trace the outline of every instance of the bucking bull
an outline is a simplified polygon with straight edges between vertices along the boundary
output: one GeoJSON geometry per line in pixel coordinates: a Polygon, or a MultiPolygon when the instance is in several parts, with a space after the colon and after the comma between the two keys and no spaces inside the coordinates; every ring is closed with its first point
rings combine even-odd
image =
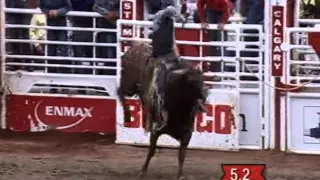
{"type": "Polygon", "coordinates": [[[181,61],[175,44],[174,27],[174,20],[184,19],[175,9],[171,6],[166,9],[161,11],[156,14],[153,24],[153,32],[151,36],[152,41],[151,45],[143,42],[132,42],[131,47],[122,57],[122,67],[120,85],[118,89],[118,95],[124,109],[125,121],[130,121],[130,115],[129,108],[125,102],[125,96],[131,96],[138,94],[142,104],[144,113],[143,113],[147,120],[147,129],[151,129],[149,150],[141,171],[139,177],[145,177],[149,163],[155,152],[157,141],[160,135],[167,134],[174,138],[180,142],[178,179],[183,179],[183,168],[186,151],[192,135],[194,122],[196,114],[204,110],[203,105],[206,100],[206,92],[204,86],[204,78],[201,70],[185,62],[181,61]]]}

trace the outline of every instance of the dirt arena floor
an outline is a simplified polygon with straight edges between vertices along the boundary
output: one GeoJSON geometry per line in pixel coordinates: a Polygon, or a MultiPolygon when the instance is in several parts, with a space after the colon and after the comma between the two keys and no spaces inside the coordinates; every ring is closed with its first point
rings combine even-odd
{"type": "MultiPolygon", "coordinates": [[[[118,145],[113,144],[115,137],[89,134],[42,133],[38,134],[22,133],[0,132],[0,179],[3,180],[135,180],[146,155],[147,148],[118,145]]],[[[281,152],[263,151],[217,152],[218,151],[189,150],[187,156],[185,167],[185,171],[186,175],[189,180],[219,180],[222,174],[220,163],[267,163],[267,168],[266,176],[268,180],[312,180],[320,179],[320,156],[290,155],[281,152]]],[[[177,169],[177,151],[174,149],[159,149],[150,166],[149,172],[145,180],[174,180],[177,169]]]]}

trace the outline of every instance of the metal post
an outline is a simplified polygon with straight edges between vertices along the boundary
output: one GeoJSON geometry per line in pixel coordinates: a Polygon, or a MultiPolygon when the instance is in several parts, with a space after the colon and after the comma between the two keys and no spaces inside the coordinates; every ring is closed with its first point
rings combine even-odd
{"type": "Polygon", "coordinates": [[[1,84],[1,89],[3,92],[2,96],[1,97],[1,128],[4,129],[6,128],[6,115],[5,117],[6,111],[6,103],[5,99],[6,99],[5,85],[4,76],[5,69],[6,51],[6,46],[5,39],[6,35],[5,22],[5,0],[1,0],[3,1],[0,1],[0,18],[1,34],[0,32],[1,38],[1,46],[0,44],[1,50],[1,68],[0,72],[1,84]]]}

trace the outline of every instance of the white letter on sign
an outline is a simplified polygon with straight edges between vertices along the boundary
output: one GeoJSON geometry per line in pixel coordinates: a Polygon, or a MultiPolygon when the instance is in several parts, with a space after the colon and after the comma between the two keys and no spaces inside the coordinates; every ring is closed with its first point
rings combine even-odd
{"type": "Polygon", "coordinates": [[[128,11],[124,11],[123,13],[124,15],[124,19],[130,19],[131,15],[132,12],[128,11]]]}
{"type": "Polygon", "coordinates": [[[278,18],[282,17],[281,12],[282,11],[275,11],[274,14],[275,17],[278,18]]]}
{"type": "Polygon", "coordinates": [[[65,116],[74,116],[75,110],[75,108],[73,107],[64,107],[65,116]]]}
{"type": "Polygon", "coordinates": [[[277,63],[273,63],[276,69],[280,69],[281,64],[277,63]]]}
{"type": "Polygon", "coordinates": [[[277,26],[281,27],[282,25],[280,20],[278,19],[276,19],[274,23],[274,27],[277,26]]]}
{"type": "Polygon", "coordinates": [[[275,42],[273,43],[280,44],[281,44],[282,40],[280,37],[274,37],[273,41],[275,42]]]}
{"type": "Polygon", "coordinates": [[[124,2],[124,9],[127,10],[131,10],[132,9],[131,4],[130,2],[124,2]]]}
{"type": "Polygon", "coordinates": [[[278,54],[274,54],[273,57],[274,61],[281,61],[281,58],[282,56],[278,54]]]}
{"type": "Polygon", "coordinates": [[[278,45],[274,47],[273,52],[276,53],[281,53],[282,52],[280,46],[278,45]]]}
{"type": "Polygon", "coordinates": [[[53,106],[46,106],[45,110],[45,114],[48,116],[52,116],[53,114],[53,106]]]}

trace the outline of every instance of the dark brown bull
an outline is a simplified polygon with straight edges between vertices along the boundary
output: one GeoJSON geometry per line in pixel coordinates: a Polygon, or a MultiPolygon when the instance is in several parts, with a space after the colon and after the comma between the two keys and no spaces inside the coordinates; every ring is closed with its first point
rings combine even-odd
{"type": "MultiPolygon", "coordinates": [[[[168,74],[165,91],[166,91],[165,102],[164,107],[167,111],[168,123],[165,127],[159,130],[162,121],[158,119],[157,111],[153,105],[155,91],[153,83],[153,71],[156,65],[154,60],[141,60],[134,58],[130,59],[129,56],[134,50],[141,49],[134,45],[126,54],[123,59],[123,67],[120,87],[118,90],[120,99],[124,102],[124,96],[133,96],[134,94],[138,94],[142,102],[144,111],[146,110],[151,113],[147,113],[148,119],[149,127],[153,127],[150,137],[150,145],[148,154],[140,175],[141,178],[146,174],[149,163],[155,152],[157,141],[160,135],[167,134],[176,139],[180,142],[179,155],[179,165],[178,178],[183,179],[183,166],[187,147],[189,143],[193,130],[194,118],[201,107],[201,102],[205,102],[205,93],[203,81],[203,76],[201,71],[186,63],[181,62],[170,72],[168,74]]],[[[130,116],[128,107],[123,103],[124,110],[126,119],[129,120],[130,116]]],[[[147,47],[142,42],[139,46],[147,47]]],[[[136,56],[139,57],[144,58],[144,56],[136,56]]]]}
{"type": "MultiPolygon", "coordinates": [[[[178,158],[179,162],[178,179],[183,179],[183,168],[186,151],[192,135],[195,116],[199,111],[201,104],[205,99],[203,80],[203,76],[201,71],[186,63],[182,63],[177,65],[172,71],[168,73],[168,79],[165,84],[165,90],[164,105],[162,110],[167,114],[167,122],[163,128],[162,121],[157,120],[159,115],[157,111],[157,107],[153,107],[153,112],[151,112],[152,131],[150,135],[150,144],[149,151],[141,172],[142,177],[146,174],[149,163],[152,157],[154,156],[157,142],[159,137],[163,134],[167,134],[180,142],[180,145],[178,158]]],[[[151,90],[150,96],[154,96],[151,90]]]]}
{"type": "MultiPolygon", "coordinates": [[[[183,167],[186,151],[192,135],[195,116],[202,109],[202,105],[205,101],[206,97],[204,86],[204,78],[202,72],[191,65],[181,61],[174,50],[175,48],[168,48],[168,46],[174,46],[174,38],[163,39],[161,35],[157,34],[153,38],[152,49],[148,44],[144,43],[134,42],[130,50],[126,52],[122,59],[123,67],[121,74],[120,86],[118,90],[118,94],[124,108],[125,120],[129,122],[130,118],[129,109],[124,102],[124,96],[131,96],[138,94],[142,103],[144,112],[145,112],[148,126],[151,127],[149,150],[141,171],[140,177],[144,177],[147,171],[151,159],[155,153],[156,145],[159,137],[163,134],[167,134],[174,138],[180,142],[179,155],[179,162],[178,179],[183,179],[183,167]],[[159,91],[157,75],[162,66],[169,67],[162,76],[166,76],[163,88],[164,96],[160,98],[159,91]],[[164,52],[162,48],[167,48],[168,53],[157,57],[155,54],[164,52]],[[161,46],[160,42],[167,45],[167,47],[161,46]],[[159,103],[161,99],[163,103],[159,103]],[[156,57],[155,59],[152,54],[156,57]]],[[[174,32],[173,23],[171,15],[174,10],[170,9],[157,17],[161,19],[160,32],[169,34],[174,32]],[[171,29],[165,27],[169,25],[171,29]]]]}

